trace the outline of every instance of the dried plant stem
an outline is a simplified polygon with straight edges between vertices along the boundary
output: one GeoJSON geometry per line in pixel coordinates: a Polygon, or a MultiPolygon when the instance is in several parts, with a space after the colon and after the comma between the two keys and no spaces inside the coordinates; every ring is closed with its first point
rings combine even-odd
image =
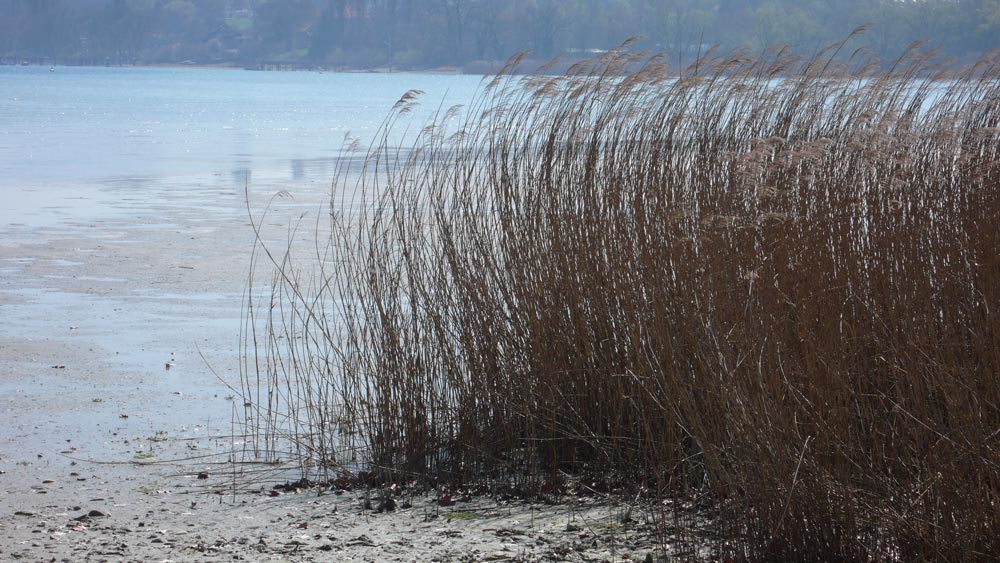
{"type": "Polygon", "coordinates": [[[366,471],[377,481],[478,482],[530,492],[557,492],[582,479],[592,491],[648,495],[673,502],[663,529],[683,529],[693,506],[712,518],[716,552],[754,560],[986,560],[1000,550],[1000,194],[1000,69],[994,56],[949,74],[934,68],[932,56],[916,50],[884,70],[839,44],[805,62],[776,49],[754,59],[741,53],[707,56],[678,75],[668,72],[665,59],[616,50],[558,77],[513,76],[518,61],[485,83],[479,97],[462,111],[441,111],[406,150],[388,145],[389,133],[416,102],[417,92],[403,96],[363,160],[346,159],[334,182],[329,219],[314,224],[306,251],[292,240],[309,230],[292,229],[287,246],[262,245],[255,254],[247,308],[244,421],[260,457],[291,456],[307,476],[366,471]]]}

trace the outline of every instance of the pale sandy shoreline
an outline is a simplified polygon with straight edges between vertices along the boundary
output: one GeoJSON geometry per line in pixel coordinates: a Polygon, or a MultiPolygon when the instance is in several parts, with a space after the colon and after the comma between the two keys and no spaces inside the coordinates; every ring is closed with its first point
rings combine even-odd
{"type": "MultiPolygon", "coordinates": [[[[340,493],[308,491],[271,496],[268,492],[217,496],[196,485],[195,475],[178,473],[168,477],[153,467],[133,468],[145,483],[156,477],[164,488],[138,493],[98,493],[98,486],[82,499],[68,495],[48,495],[48,502],[0,517],[1,559],[15,561],[239,561],[457,561],[634,561],[659,560],[652,516],[602,499],[566,499],[555,505],[500,501],[483,496],[442,509],[434,494],[401,495],[397,510],[381,513],[365,508],[365,492],[357,491],[340,493]]],[[[677,552],[681,546],[670,545],[669,550],[677,552]]]]}

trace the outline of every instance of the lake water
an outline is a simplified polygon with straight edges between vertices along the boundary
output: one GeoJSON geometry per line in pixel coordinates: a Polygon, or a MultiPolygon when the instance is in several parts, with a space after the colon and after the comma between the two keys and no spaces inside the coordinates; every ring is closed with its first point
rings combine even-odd
{"type": "Polygon", "coordinates": [[[151,435],[167,432],[171,437],[201,437],[232,431],[233,406],[242,404],[227,385],[239,385],[242,308],[254,237],[244,196],[249,192],[251,213],[258,218],[273,193],[290,192],[268,216],[268,225],[278,240],[291,222],[329,197],[330,179],[346,132],[370,141],[394,103],[411,88],[427,92],[412,119],[419,123],[441,106],[468,102],[481,83],[478,77],[449,75],[290,73],[187,69],[0,67],[0,319],[0,438],[0,505],[17,506],[40,470],[73,471],[59,452],[72,448],[78,458],[132,460],[151,435]]]}
{"type": "Polygon", "coordinates": [[[421,109],[413,114],[420,121],[440,106],[469,102],[480,84],[480,77],[453,75],[292,72],[258,72],[224,69],[124,68],[0,67],[0,193],[5,201],[0,212],[0,228],[9,224],[44,225],[55,217],[83,218],[103,212],[100,192],[110,186],[115,195],[141,196],[142,191],[164,180],[222,178],[218,183],[242,186],[246,180],[264,190],[267,184],[328,179],[346,132],[370,140],[399,96],[411,89],[423,90],[421,109]],[[73,205],[51,206],[54,200],[70,201],[73,205]]]}

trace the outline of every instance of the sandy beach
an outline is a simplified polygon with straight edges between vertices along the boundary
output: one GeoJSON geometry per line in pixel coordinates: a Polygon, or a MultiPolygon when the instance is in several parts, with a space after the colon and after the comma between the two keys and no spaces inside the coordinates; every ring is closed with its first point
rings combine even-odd
{"type": "MultiPolygon", "coordinates": [[[[365,492],[332,493],[240,494],[235,499],[208,495],[205,489],[182,489],[193,484],[194,476],[177,475],[161,480],[178,488],[83,499],[50,495],[45,505],[20,510],[3,518],[4,559],[14,561],[438,561],[643,561],[653,551],[653,527],[644,521],[623,523],[624,508],[592,500],[566,501],[554,506],[477,499],[446,509],[440,508],[433,494],[401,499],[396,511],[380,513],[365,508],[365,492]],[[84,502],[84,506],[68,506],[75,502],[84,502]]],[[[88,488],[85,497],[101,493],[100,485],[88,488]]],[[[136,480],[148,482],[151,476],[148,472],[136,480]]]]}

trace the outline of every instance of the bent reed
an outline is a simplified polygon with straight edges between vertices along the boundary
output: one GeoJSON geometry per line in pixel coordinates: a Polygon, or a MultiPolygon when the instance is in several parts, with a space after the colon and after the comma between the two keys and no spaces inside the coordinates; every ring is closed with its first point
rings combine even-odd
{"type": "Polygon", "coordinates": [[[714,532],[713,553],[742,560],[985,561],[1000,553],[1000,68],[994,56],[951,73],[935,69],[933,55],[916,49],[884,71],[861,53],[846,57],[841,43],[805,62],[778,48],[758,57],[710,54],[679,73],[670,73],[666,58],[617,49],[557,77],[515,75],[518,60],[487,81],[469,109],[439,112],[405,152],[391,145],[390,135],[416,102],[416,91],[401,98],[364,160],[345,161],[335,180],[330,213],[315,223],[311,248],[257,246],[254,269],[268,268],[271,278],[250,283],[243,378],[248,430],[255,455],[292,458],[310,479],[363,469],[380,481],[512,483],[526,490],[551,490],[576,477],[597,490],[643,492],[661,502],[665,539],[685,506],[700,505],[714,532]]]}

